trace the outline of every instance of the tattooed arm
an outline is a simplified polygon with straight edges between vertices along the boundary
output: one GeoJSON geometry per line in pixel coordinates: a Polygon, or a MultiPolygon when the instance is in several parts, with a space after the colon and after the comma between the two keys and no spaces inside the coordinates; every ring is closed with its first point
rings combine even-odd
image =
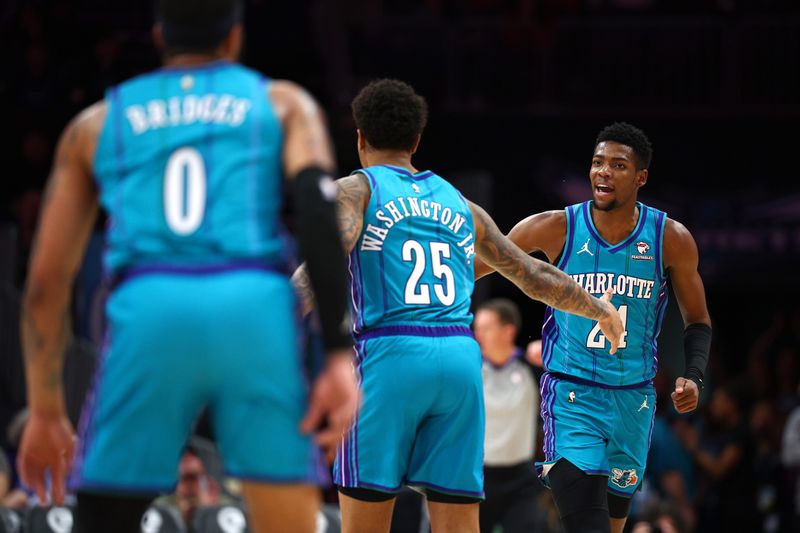
{"type": "Polygon", "coordinates": [[[600,299],[593,297],[576,283],[573,279],[554,266],[527,255],[500,232],[493,220],[482,208],[471,202],[470,207],[474,219],[476,235],[476,251],[481,260],[519,287],[525,294],[554,308],[598,321],[602,330],[611,343],[611,354],[615,353],[623,330],[622,324],[617,311],[609,302],[612,293],[608,292],[600,299]]]}
{"type": "MultiPolygon", "coordinates": [[[[363,215],[370,198],[371,191],[364,174],[358,173],[337,180],[337,212],[339,228],[345,251],[349,253],[357,242],[361,234],[363,223],[363,215]]],[[[314,306],[314,295],[305,265],[301,265],[292,276],[292,280],[301,302],[304,315],[310,313],[314,306]]]]}
{"type": "Polygon", "coordinates": [[[31,254],[28,275],[23,299],[21,328],[30,415],[22,439],[18,461],[23,482],[36,490],[41,500],[46,501],[44,476],[47,470],[51,474],[53,495],[57,502],[63,501],[65,476],[74,448],[72,429],[67,418],[62,383],[63,357],[71,332],[69,313],[70,298],[74,278],[79,268],[98,209],[97,194],[92,178],[91,165],[99,132],[105,117],[106,105],[100,102],[84,111],[67,126],[58,144],[54,164],[44,196],[40,220],[31,254]]]}

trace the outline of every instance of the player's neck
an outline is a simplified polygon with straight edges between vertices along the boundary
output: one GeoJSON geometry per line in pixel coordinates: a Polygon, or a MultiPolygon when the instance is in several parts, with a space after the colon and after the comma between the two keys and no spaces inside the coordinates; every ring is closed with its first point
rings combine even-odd
{"type": "Polygon", "coordinates": [[[366,152],[365,157],[365,162],[367,167],[382,165],[390,165],[406,169],[413,173],[417,173],[417,169],[412,165],[411,156],[408,152],[393,150],[377,150],[373,149],[366,152]]]}
{"type": "Polygon", "coordinates": [[[593,222],[601,236],[609,243],[614,244],[620,242],[626,238],[631,234],[638,223],[640,214],[636,202],[633,201],[628,205],[619,206],[610,210],[604,210],[598,209],[592,205],[591,214],[593,222]]]}
{"type": "Polygon", "coordinates": [[[219,61],[228,60],[228,58],[222,55],[216,54],[184,53],[170,55],[165,57],[162,64],[166,67],[170,67],[193,66],[202,65],[219,61]]]}

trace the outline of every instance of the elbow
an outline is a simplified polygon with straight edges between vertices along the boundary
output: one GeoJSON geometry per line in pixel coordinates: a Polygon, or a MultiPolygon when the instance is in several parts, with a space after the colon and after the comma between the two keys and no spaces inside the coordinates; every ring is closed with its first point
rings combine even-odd
{"type": "Polygon", "coordinates": [[[31,271],[26,282],[22,302],[23,308],[30,312],[56,304],[66,305],[69,299],[70,285],[69,280],[62,276],[47,275],[31,271]]]}

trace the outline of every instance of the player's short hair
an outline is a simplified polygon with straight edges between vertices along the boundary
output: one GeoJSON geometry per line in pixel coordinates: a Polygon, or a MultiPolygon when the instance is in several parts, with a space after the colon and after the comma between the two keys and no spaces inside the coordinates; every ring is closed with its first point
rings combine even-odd
{"type": "Polygon", "coordinates": [[[511,300],[504,298],[489,299],[478,306],[478,311],[483,310],[491,311],[497,314],[502,325],[513,325],[517,331],[521,328],[521,315],[518,306],[511,300]]]}
{"type": "Polygon", "coordinates": [[[155,0],[156,19],[162,26],[163,37],[167,54],[187,52],[213,52],[223,41],[234,25],[242,21],[243,13],[243,0],[155,0]]]}
{"type": "Polygon", "coordinates": [[[597,137],[595,146],[602,142],[612,141],[630,147],[633,151],[637,159],[637,170],[647,169],[651,163],[653,147],[650,141],[642,130],[626,122],[616,122],[602,129],[597,137]]]}
{"type": "Polygon", "coordinates": [[[360,130],[371,147],[378,149],[387,149],[410,150],[426,126],[428,113],[427,103],[423,97],[417,94],[411,86],[402,81],[390,79],[380,79],[370,83],[361,90],[352,102],[351,106],[356,127],[360,130]]]}

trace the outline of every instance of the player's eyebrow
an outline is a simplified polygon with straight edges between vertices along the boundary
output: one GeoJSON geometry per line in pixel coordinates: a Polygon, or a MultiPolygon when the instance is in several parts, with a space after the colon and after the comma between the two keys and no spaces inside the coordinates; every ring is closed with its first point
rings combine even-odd
{"type": "MultiPolygon", "coordinates": [[[[608,159],[615,160],[626,161],[630,161],[630,159],[625,156],[617,156],[613,157],[609,157],[608,159]]],[[[605,158],[607,157],[602,154],[596,153],[598,154],[594,154],[593,159],[607,159],[605,158]]]]}

